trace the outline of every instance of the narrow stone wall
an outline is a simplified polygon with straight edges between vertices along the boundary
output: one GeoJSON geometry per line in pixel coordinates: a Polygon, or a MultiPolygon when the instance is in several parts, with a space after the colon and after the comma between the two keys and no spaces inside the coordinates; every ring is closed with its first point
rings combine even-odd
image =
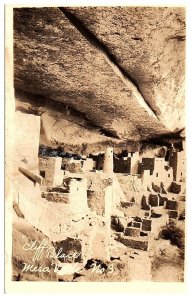
{"type": "Polygon", "coordinates": [[[63,178],[63,172],[61,169],[62,158],[60,157],[42,157],[39,159],[39,163],[40,175],[44,178],[42,184],[48,186],[58,186],[62,184],[63,178]]]}
{"type": "Polygon", "coordinates": [[[23,163],[27,165],[29,168],[33,170],[38,169],[38,154],[39,146],[40,124],[40,117],[35,115],[22,113],[20,112],[15,112],[14,117],[14,129],[15,133],[14,138],[14,152],[12,156],[12,163],[14,167],[14,172],[18,174],[18,166],[22,166],[23,163]]]}

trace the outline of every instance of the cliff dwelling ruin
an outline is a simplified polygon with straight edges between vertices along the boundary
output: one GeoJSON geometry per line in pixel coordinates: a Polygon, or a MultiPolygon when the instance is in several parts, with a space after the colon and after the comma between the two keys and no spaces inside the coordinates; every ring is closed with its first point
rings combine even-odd
{"type": "Polygon", "coordinates": [[[184,129],[184,82],[185,12],[184,8],[162,7],[55,7],[31,8],[13,8],[14,32],[14,95],[15,107],[12,113],[14,120],[14,129],[8,133],[10,151],[7,169],[13,206],[12,280],[60,281],[184,281],[184,247],[186,155],[186,141],[184,129]],[[33,250],[26,252],[22,245],[34,241],[38,245],[45,240],[51,251],[36,261],[30,261],[33,250]],[[38,264],[48,267],[49,272],[34,272],[34,267],[38,264]]]}

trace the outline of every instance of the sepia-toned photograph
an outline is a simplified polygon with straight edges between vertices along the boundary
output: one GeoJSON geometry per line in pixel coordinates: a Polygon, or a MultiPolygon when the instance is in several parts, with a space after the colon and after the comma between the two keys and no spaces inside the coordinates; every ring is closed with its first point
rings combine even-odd
{"type": "MultiPolygon", "coordinates": [[[[184,282],[185,243],[186,169],[185,102],[185,72],[186,8],[166,6],[99,6],[31,7],[13,7],[10,19],[5,21],[12,23],[12,47],[11,51],[13,67],[13,100],[11,120],[7,125],[6,137],[7,141],[5,169],[6,173],[6,193],[11,202],[9,209],[11,229],[11,281],[70,282],[184,282]]],[[[7,106],[11,97],[6,97],[7,106]]]]}

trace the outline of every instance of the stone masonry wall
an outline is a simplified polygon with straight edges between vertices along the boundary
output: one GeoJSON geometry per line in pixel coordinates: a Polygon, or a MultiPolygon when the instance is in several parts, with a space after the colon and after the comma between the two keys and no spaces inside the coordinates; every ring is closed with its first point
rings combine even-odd
{"type": "Polygon", "coordinates": [[[31,169],[38,169],[38,154],[39,146],[40,124],[40,117],[35,115],[22,113],[20,112],[15,112],[14,117],[14,126],[15,130],[14,141],[14,152],[12,156],[12,163],[15,169],[15,173],[19,172],[18,171],[18,166],[21,166],[22,163],[25,163],[31,169]]]}

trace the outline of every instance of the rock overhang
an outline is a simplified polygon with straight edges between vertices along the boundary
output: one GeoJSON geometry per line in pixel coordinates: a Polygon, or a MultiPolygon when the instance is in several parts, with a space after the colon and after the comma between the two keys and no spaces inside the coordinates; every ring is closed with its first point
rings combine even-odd
{"type": "MultiPolygon", "coordinates": [[[[71,118],[67,124],[67,116],[73,111],[80,115],[74,137],[78,145],[79,133],[81,136],[80,144],[89,140],[88,135],[84,135],[84,130],[91,135],[93,126],[99,138],[94,140],[99,143],[115,140],[119,143],[127,140],[138,141],[175,133],[182,129],[184,122],[184,38],[185,23],[183,8],[158,8],[112,7],[102,8],[96,7],[64,8],[21,8],[14,9],[14,36],[15,88],[34,95],[41,95],[46,99],[43,103],[47,107],[46,102],[64,103],[66,114],[64,109],[60,111],[61,128],[76,126],[76,120],[71,113],[71,118]]],[[[61,136],[66,144],[70,138],[70,130],[66,130],[65,137],[61,136]]],[[[57,113],[53,113],[53,118],[57,119],[57,113]]],[[[45,113],[50,114],[48,108],[45,113]]]]}

